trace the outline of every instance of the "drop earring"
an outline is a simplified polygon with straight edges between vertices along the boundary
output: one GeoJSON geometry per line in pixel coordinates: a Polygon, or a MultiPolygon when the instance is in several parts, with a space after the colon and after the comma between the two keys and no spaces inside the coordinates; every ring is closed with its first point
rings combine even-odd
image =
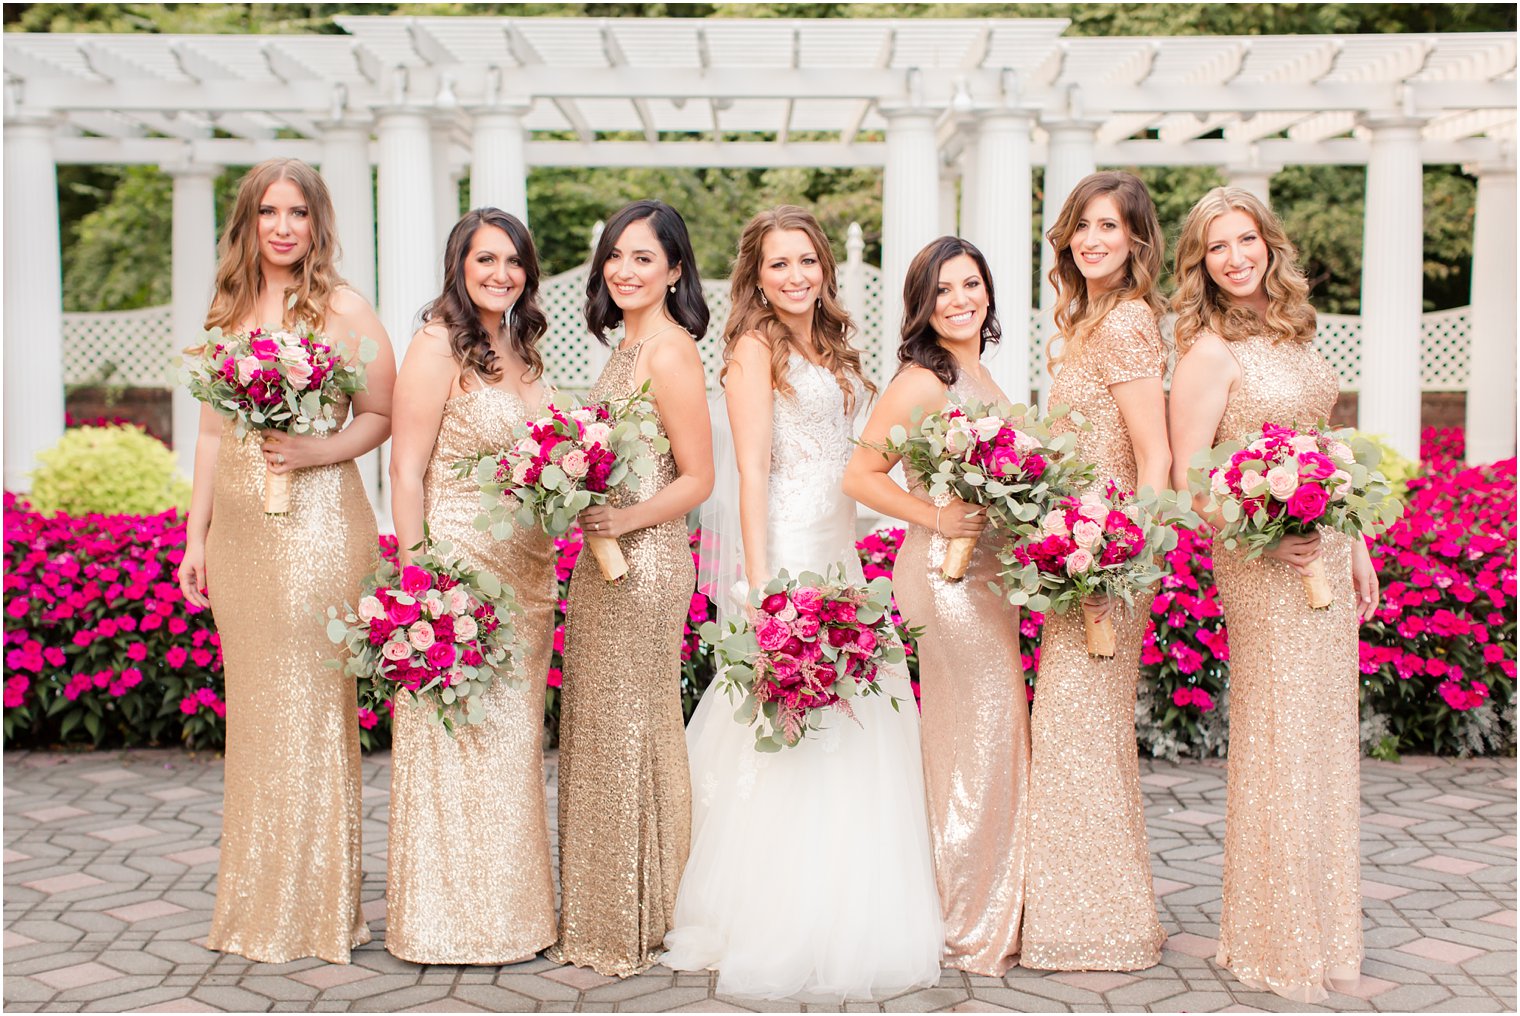
{"type": "Polygon", "coordinates": [[[670,294],[675,294],[677,286],[673,283],[669,285],[668,290],[670,294]]]}
{"type": "Polygon", "coordinates": [[[770,304],[763,291],[757,286],[757,293],[762,306],[769,308],[770,304]]]}

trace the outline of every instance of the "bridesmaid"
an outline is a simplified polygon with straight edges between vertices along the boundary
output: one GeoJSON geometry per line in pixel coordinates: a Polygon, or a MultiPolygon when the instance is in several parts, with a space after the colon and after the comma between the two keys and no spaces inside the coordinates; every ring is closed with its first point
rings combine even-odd
{"type": "MultiPolygon", "coordinates": [[[[1217,960],[1246,984],[1304,1004],[1325,1001],[1328,989],[1345,990],[1357,985],[1363,953],[1359,855],[1358,622],[1372,618],[1379,601],[1378,581],[1365,541],[1326,531],[1307,537],[1287,537],[1254,561],[1216,545],[1213,568],[1231,636],[1230,729],[1222,911],[1217,960]],[[1328,610],[1309,610],[1298,574],[1321,557],[1336,598],[1328,610]]],[[[1215,188],[1193,208],[1184,224],[1176,255],[1177,364],[1171,399],[1173,481],[1185,490],[1188,464],[1199,450],[1258,431],[1264,422],[1309,424],[1327,419],[1339,394],[1336,374],[1313,345],[1317,323],[1294,249],[1275,215],[1255,196],[1238,188],[1215,188]]]]}
{"type": "Polygon", "coordinates": [[[428,709],[402,693],[395,700],[388,860],[386,949],[401,959],[428,964],[510,964],[532,957],[555,940],[555,923],[542,750],[544,680],[552,647],[556,593],[554,541],[539,530],[518,527],[502,542],[474,528],[481,502],[476,482],[454,476],[454,462],[511,445],[514,425],[538,414],[546,397],[542,358],[536,347],[548,324],[537,302],[540,271],[532,238],[520,220],[494,207],[467,212],[449,234],[444,255],[444,290],[424,311],[396,380],[391,503],[402,561],[408,563],[427,526],[431,539],[448,541],[471,566],[486,569],[512,586],[525,613],[519,623],[526,683],[520,690],[498,682],[486,693],[486,721],[449,732],[429,720],[428,709]]]}
{"type": "Polygon", "coordinates": [[[228,711],[223,826],[217,896],[207,947],[273,964],[313,956],[340,964],[371,937],[361,913],[361,783],[355,683],[323,662],[333,654],[320,609],[359,599],[362,581],[378,564],[377,524],[353,460],[387,439],[395,368],[389,340],[369,305],[338,277],[333,263],[338,251],[332,204],[324,181],[312,168],[295,159],[273,159],[253,167],[243,179],[220,243],[215,293],[204,326],[243,333],[260,326],[306,324],[326,334],[339,352],[355,357],[361,336],[376,340],[380,353],[368,366],[368,388],[352,397],[353,419],[331,436],[271,434],[264,443],[236,440],[230,422],[203,406],[196,447],[193,492],[179,582],[188,602],[213,608],[222,646],[228,711]],[[265,467],[292,476],[291,512],[267,517],[262,508],[265,467]]]}
{"type": "MultiPolygon", "coordinates": [[[[925,628],[917,645],[921,680],[922,755],[936,875],[945,926],[944,965],[977,974],[1002,977],[1019,951],[1027,856],[1028,710],[1018,645],[1018,616],[989,585],[999,574],[996,532],[987,529],[985,512],[952,496],[931,502],[916,475],[907,492],[887,475],[899,459],[859,446],[849,462],[843,481],[844,492],[877,512],[910,523],[893,575],[897,603],[907,624],[925,628]],[[979,537],[967,573],[961,581],[948,582],[939,575],[949,538],[979,537]]],[[[908,269],[903,292],[904,316],[898,370],[864,428],[862,441],[881,444],[894,426],[911,426],[916,413],[940,411],[950,398],[1007,401],[979,357],[1000,339],[992,281],[984,255],[967,241],[947,235],[920,251],[908,269]]]]}
{"type": "Polygon", "coordinates": [[[708,497],[714,480],[705,376],[695,344],[707,331],[709,317],[686,225],[677,211],[657,200],[629,203],[609,220],[594,254],[587,289],[586,315],[590,332],[603,342],[620,322],[624,332],[590,395],[591,399],[625,396],[649,381],[662,431],[671,445],[636,495],[614,495],[612,504],[590,508],[579,516],[583,531],[619,540],[630,572],[615,584],[604,581],[592,556],[583,552],[572,576],[565,639],[559,782],[559,833],[562,898],[559,939],[549,956],[619,978],[642,972],[658,960],[673,913],[679,881],[690,848],[691,794],[680,693],[680,643],[696,579],[684,516],[708,497]]]}
{"type": "MultiPolygon", "coordinates": [[[[1081,614],[1046,614],[1031,725],[1032,753],[1030,788],[1031,858],[1022,966],[1051,970],[1132,970],[1156,965],[1165,936],[1157,918],[1139,776],[1134,713],[1141,643],[1151,601],[1139,596],[1132,611],[1115,610],[1104,598],[1082,605],[1095,618],[1111,614],[1117,648],[1112,659],[1089,658],[1081,614]]],[[[1051,367],[1060,367],[1049,393],[1050,405],[1069,405],[1087,419],[1092,429],[1078,433],[1077,457],[1098,465],[1094,489],[1166,489],[1170,469],[1162,382],[1166,358],[1157,322],[1164,305],[1157,291],[1164,244],[1154,205],[1143,183],[1130,173],[1106,172],[1086,176],[1072,192],[1048,235],[1056,257],[1049,277],[1058,292],[1054,317],[1063,344],[1051,367]]]]}

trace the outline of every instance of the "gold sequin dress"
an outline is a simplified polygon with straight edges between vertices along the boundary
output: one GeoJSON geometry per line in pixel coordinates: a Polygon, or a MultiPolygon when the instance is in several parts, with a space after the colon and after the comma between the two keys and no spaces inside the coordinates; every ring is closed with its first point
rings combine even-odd
{"type": "Polygon", "coordinates": [[[265,465],[257,438],[237,439],[229,420],[220,441],[206,554],[208,588],[223,652],[227,715],[223,814],[216,902],[207,947],[275,964],[309,956],[346,964],[351,949],[371,939],[361,912],[361,785],[356,686],[352,678],[323,664],[338,653],[325,633],[325,608],[359,601],[362,580],[378,565],[377,526],[354,461],[292,471],[290,513],[276,517],[263,513],[265,465]]]}
{"type": "MultiPolygon", "coordinates": [[[[1139,774],[1134,718],[1140,652],[1151,596],[1137,596],[1132,612],[1117,605],[1111,614],[1116,650],[1112,659],[1089,658],[1080,604],[1063,614],[1045,614],[1031,723],[1032,753],[1030,790],[1031,858],[1021,965],[1040,970],[1135,970],[1157,964],[1165,937],[1157,915],[1139,774]]],[[[1108,386],[1164,374],[1165,353],[1155,320],[1143,300],[1121,302],[1092,331],[1077,354],[1064,363],[1050,390],[1050,405],[1070,405],[1090,421],[1092,430],[1078,432],[1077,457],[1097,465],[1097,490],[1111,481],[1132,490],[1138,480],[1130,435],[1108,386]]],[[[1057,429],[1072,429],[1067,420],[1057,429]]]]}
{"type": "MultiPolygon", "coordinates": [[[[1352,540],[1344,534],[1321,531],[1324,563],[1335,600],[1327,610],[1309,610],[1300,576],[1289,566],[1263,556],[1252,560],[1216,544],[1214,571],[1230,637],[1230,720],[1222,913],[1217,960],[1251,988],[1266,988],[1301,1004],[1325,1000],[1328,986],[1351,988],[1358,981],[1363,954],[1359,848],[1358,633],[1351,570],[1352,540]]],[[[1239,362],[1242,380],[1230,397],[1216,436],[1216,442],[1243,438],[1267,422],[1308,425],[1327,419],[1339,392],[1336,374],[1312,345],[1258,336],[1225,344],[1239,362]]]]}
{"type": "Polygon", "coordinates": [[[448,399],[424,480],[424,512],[432,539],[451,542],[454,552],[513,587],[524,613],[518,622],[526,684],[519,689],[497,681],[486,694],[484,723],[458,727],[453,737],[427,716],[431,709],[402,692],[395,697],[388,859],[386,948],[399,958],[427,964],[507,964],[527,959],[553,942],[556,932],[542,747],[545,682],[555,626],[555,551],[552,538],[538,530],[518,527],[503,541],[473,527],[482,503],[475,480],[453,476],[453,463],[477,453],[504,448],[512,443],[512,428],[531,411],[514,392],[482,386],[448,399]]]}
{"type": "MultiPolygon", "coordinates": [[[[999,538],[989,527],[979,538],[966,575],[958,582],[946,582],[939,572],[948,542],[932,530],[910,524],[892,575],[897,602],[907,624],[925,628],[917,644],[920,668],[922,757],[937,883],[945,926],[944,965],[988,976],[1004,975],[1019,950],[1028,850],[1029,719],[1024,676],[1018,645],[1018,614],[988,584],[997,580],[999,538]]],[[[963,372],[950,394],[985,402],[999,400],[999,393],[963,372]]],[[[928,498],[921,485],[914,483],[915,496],[928,498]]]]}
{"type": "MultiPolygon", "coordinates": [[[[630,571],[616,583],[605,582],[590,552],[582,552],[572,577],[566,626],[559,771],[560,935],[550,957],[622,978],[642,971],[657,961],[673,914],[679,882],[690,849],[691,791],[680,694],[680,646],[696,578],[685,519],[679,517],[618,538],[630,571]]],[[[615,350],[589,396],[595,399],[632,393],[640,345],[615,350]]],[[[666,452],[636,494],[615,493],[609,501],[614,507],[649,499],[677,476],[674,458],[666,452]]]]}

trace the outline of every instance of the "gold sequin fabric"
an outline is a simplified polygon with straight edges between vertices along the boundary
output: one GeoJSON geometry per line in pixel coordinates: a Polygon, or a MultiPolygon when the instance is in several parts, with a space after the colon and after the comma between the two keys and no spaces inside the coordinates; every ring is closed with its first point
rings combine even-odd
{"type": "MultiPolygon", "coordinates": [[[[983,975],[1002,976],[1019,950],[1027,854],[1029,723],[1024,676],[1018,648],[1018,614],[988,585],[997,580],[999,538],[989,527],[978,540],[965,577],[950,583],[939,574],[948,542],[931,529],[910,524],[892,576],[897,602],[907,623],[925,628],[917,644],[920,669],[922,754],[936,878],[945,926],[944,965],[983,975]]],[[[992,402],[999,394],[963,376],[951,390],[953,394],[992,402]]],[[[921,485],[914,484],[915,496],[927,497],[921,485]]]]}
{"type": "Polygon", "coordinates": [[[351,949],[371,939],[361,913],[361,786],[356,687],[352,678],[323,664],[337,652],[325,633],[327,607],[357,602],[362,581],[378,565],[377,524],[353,460],[291,472],[291,512],[277,517],[263,514],[265,463],[256,437],[238,441],[229,421],[221,436],[207,545],[207,586],[223,651],[227,717],[224,803],[217,896],[207,947],[272,964],[309,956],[346,964],[351,949]]]}
{"type": "MultiPolygon", "coordinates": [[[[605,582],[591,554],[583,552],[572,575],[566,628],[559,779],[559,827],[561,890],[560,937],[550,957],[618,977],[636,974],[657,962],[672,917],[680,878],[688,855],[691,820],[691,790],[680,694],[680,645],[696,581],[685,518],[677,518],[618,538],[630,570],[618,583],[605,582]]],[[[630,394],[641,344],[615,351],[589,395],[592,399],[630,394]]],[[[649,498],[676,478],[675,460],[666,452],[636,493],[617,492],[610,500],[615,507],[649,498]]]]}
{"type": "MultiPolygon", "coordinates": [[[[1151,596],[1137,596],[1133,610],[1113,609],[1116,654],[1108,659],[1089,658],[1080,605],[1063,615],[1046,613],[1031,724],[1030,829],[1031,857],[1021,966],[1053,970],[1134,970],[1157,964],[1165,935],[1157,916],[1139,775],[1134,716],[1140,652],[1151,596]]],[[[1097,464],[1097,490],[1112,481],[1129,490],[1136,485],[1136,468],[1130,435],[1108,386],[1164,374],[1165,354],[1154,317],[1142,301],[1126,301],[1113,309],[1088,337],[1079,353],[1064,363],[1050,390],[1049,403],[1069,405],[1086,417],[1093,429],[1078,432],[1077,457],[1097,464]]],[[[1069,421],[1060,421],[1057,430],[1071,429],[1069,421]]]]}
{"type": "MultiPolygon", "coordinates": [[[[1322,530],[1323,560],[1335,600],[1326,611],[1308,608],[1300,575],[1287,565],[1261,556],[1253,560],[1215,544],[1213,566],[1230,639],[1230,724],[1222,911],[1217,960],[1249,987],[1270,990],[1302,1004],[1323,1001],[1329,988],[1355,986],[1363,957],[1359,854],[1358,632],[1351,575],[1351,538],[1322,530]]],[[[1258,336],[1226,344],[1240,364],[1242,377],[1225,410],[1215,442],[1243,439],[1267,422],[1310,425],[1328,417],[1338,393],[1337,376],[1312,345],[1258,336]]]]}
{"type": "Polygon", "coordinates": [[[523,646],[523,687],[517,689],[498,679],[486,693],[484,723],[457,727],[453,737],[429,718],[430,709],[402,691],[394,699],[393,761],[388,852],[386,949],[402,959],[428,964],[506,964],[528,959],[554,941],[556,932],[542,747],[545,682],[552,648],[556,594],[554,540],[538,529],[518,526],[500,542],[472,525],[481,508],[480,490],[472,477],[456,478],[451,466],[460,459],[510,446],[513,428],[531,411],[515,393],[484,386],[448,399],[424,481],[424,512],[432,539],[451,542],[454,554],[511,585],[524,612],[517,626],[523,646]]]}

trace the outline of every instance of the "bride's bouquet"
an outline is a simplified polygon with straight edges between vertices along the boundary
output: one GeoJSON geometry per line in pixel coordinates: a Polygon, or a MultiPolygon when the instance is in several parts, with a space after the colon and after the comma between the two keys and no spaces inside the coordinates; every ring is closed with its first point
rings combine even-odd
{"type": "MultiPolygon", "coordinates": [[[[220,329],[210,330],[202,344],[186,353],[182,379],[194,397],[235,422],[237,436],[242,439],[252,432],[277,430],[297,434],[322,434],[338,429],[337,403],[365,388],[365,367],[378,353],[378,345],[370,338],[360,340],[356,362],[346,361],[321,334],[303,325],[290,330],[257,328],[247,334],[224,335],[220,329]]],[[[265,471],[265,513],[279,515],[289,512],[291,476],[265,471]]]]}
{"type": "Polygon", "coordinates": [[[478,724],[486,717],[481,697],[495,681],[503,680],[520,687],[524,678],[515,618],[520,613],[513,590],[488,571],[472,570],[451,556],[452,546],[441,540],[402,569],[383,561],[366,596],[340,616],[336,607],[328,609],[327,634],[332,641],[347,648],[346,661],[332,660],[328,664],[372,685],[384,699],[403,689],[434,708],[431,717],[452,734],[457,724],[478,724]]]}
{"type": "MultiPolygon", "coordinates": [[[[1207,511],[1223,518],[1216,535],[1231,549],[1242,543],[1253,558],[1288,535],[1307,535],[1322,527],[1360,537],[1381,533],[1402,514],[1402,504],[1394,497],[1384,476],[1376,470],[1381,454],[1375,445],[1350,432],[1279,426],[1269,422],[1246,442],[1227,442],[1199,455],[1188,475],[1191,492],[1207,498],[1207,511]]],[[[1334,599],[1321,559],[1314,560],[1303,580],[1311,609],[1326,609],[1334,599]]]]}
{"type": "Polygon", "coordinates": [[[756,750],[769,753],[798,744],[810,730],[817,730],[824,710],[834,709],[854,718],[848,699],[882,692],[876,678],[882,664],[900,664],[906,659],[890,612],[891,580],[881,576],[862,587],[848,585],[841,577],[805,572],[793,580],[784,570],[761,590],[751,590],[748,620],[720,625],[710,621],[700,626],[700,638],[715,647],[720,682],[730,696],[743,696],[734,718],[746,726],[755,726],[756,750]]]}
{"type": "MultiPolygon", "coordinates": [[[[1103,493],[1093,492],[1058,498],[1040,519],[1036,530],[1010,546],[999,556],[1004,565],[1001,576],[1009,601],[1034,611],[1064,613],[1089,596],[1107,596],[1133,609],[1133,595],[1160,580],[1162,555],[1177,546],[1177,532],[1163,521],[1158,499],[1141,500],[1110,483],[1103,493]]],[[[1095,623],[1084,613],[1087,650],[1093,657],[1113,657],[1115,650],[1115,636],[1109,616],[1095,623]]]]}
{"type": "MultiPolygon", "coordinates": [[[[620,488],[637,492],[642,479],[654,473],[656,455],[669,451],[669,440],[660,434],[647,383],[629,396],[562,408],[551,403],[543,417],[515,426],[513,445],[499,453],[456,464],[462,475],[473,474],[482,489],[485,512],[475,520],[475,525],[501,539],[508,534],[514,521],[559,537],[572,528],[579,513],[592,505],[605,504],[610,493],[620,488]]],[[[615,581],[627,573],[627,565],[616,539],[585,532],[586,543],[606,580],[615,581]]]]}
{"type": "MultiPolygon", "coordinates": [[[[1023,531],[1061,492],[1079,487],[1092,470],[1071,457],[1076,445],[1076,434],[1052,435],[1049,424],[1071,412],[1065,407],[1057,407],[1043,420],[1031,407],[953,400],[938,412],[927,414],[910,429],[900,426],[893,427],[883,450],[901,456],[907,473],[920,479],[931,499],[943,504],[953,495],[968,503],[986,507],[991,524],[1011,534],[1023,531]]],[[[961,536],[950,540],[940,572],[947,580],[959,580],[965,574],[977,540],[961,536]]]]}

